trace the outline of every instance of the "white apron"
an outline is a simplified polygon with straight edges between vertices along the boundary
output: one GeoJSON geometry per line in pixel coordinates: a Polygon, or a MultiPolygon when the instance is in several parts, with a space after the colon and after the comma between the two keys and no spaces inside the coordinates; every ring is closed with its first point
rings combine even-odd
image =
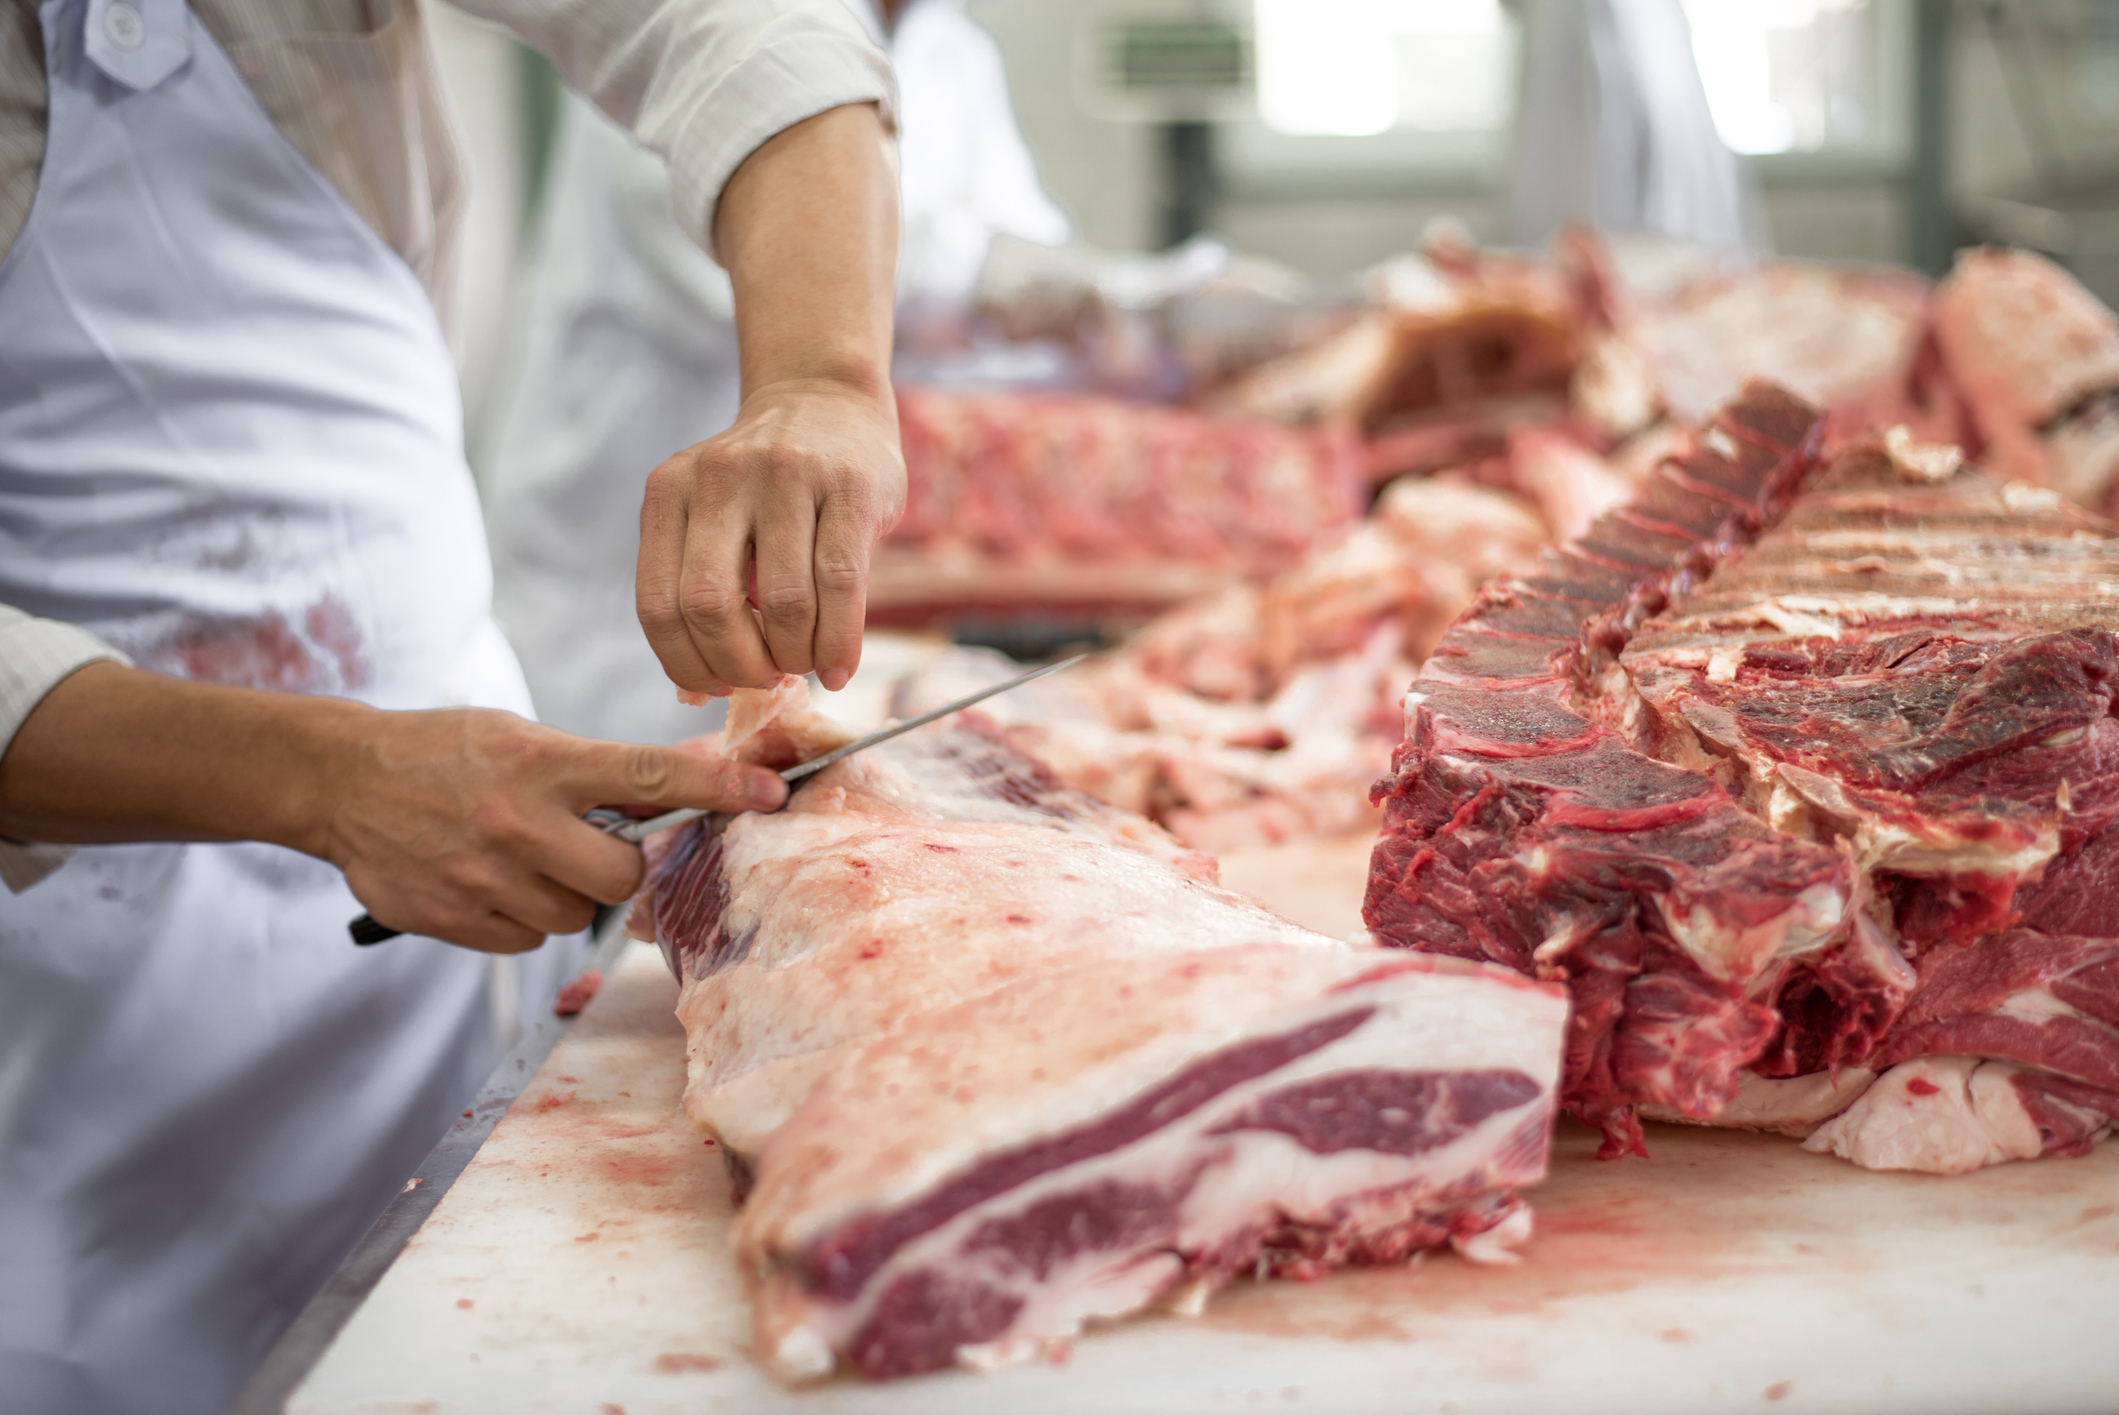
{"type": "Polygon", "coordinates": [[[1687,19],[1679,0],[1535,0],[1527,7],[1522,102],[1516,125],[1512,194],[1514,235],[1519,243],[1540,247],[1568,222],[1587,221],[1609,231],[1646,233],[1741,255],[1769,250],[1752,175],[1720,139],[1693,54],[1687,19]]]}
{"type": "MultiPolygon", "coordinates": [[[[0,602],[87,627],[153,670],[219,682],[352,697],[393,709],[471,702],[527,710],[521,676],[488,617],[489,570],[476,499],[462,456],[457,380],[429,301],[409,269],[281,134],[183,0],[47,0],[41,11],[50,81],[48,146],[32,213],[0,271],[0,602]]],[[[236,845],[90,847],[19,897],[0,892],[0,1407],[13,1415],[180,1415],[221,1410],[265,1350],[402,1184],[495,1062],[483,957],[419,937],[357,950],[345,930],[361,908],[332,866],[272,846],[236,845]]]]}

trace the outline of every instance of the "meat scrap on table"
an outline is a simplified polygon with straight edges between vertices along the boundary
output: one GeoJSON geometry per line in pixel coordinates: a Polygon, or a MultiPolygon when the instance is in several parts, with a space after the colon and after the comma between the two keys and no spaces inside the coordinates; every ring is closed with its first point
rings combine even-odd
{"type": "Polygon", "coordinates": [[[2119,651],[2119,529],[2045,489],[1995,480],[1903,432],[1820,459],[1825,412],[1756,383],[1653,474],[1639,499],[1543,557],[1536,573],[1489,584],[1428,660],[1408,697],[1408,732],[1379,795],[1386,809],[1364,915],[1379,942],[1506,965],[1568,985],[1573,1005],[1563,1090],[1568,1107],[1604,1128],[1609,1153],[1641,1150],[1640,1116],[1780,1129],[1864,1166],[1960,1173],[2009,1159],[2084,1153],[2119,1115],[2119,651]]]}
{"type": "MultiPolygon", "coordinates": [[[[800,784],[785,810],[675,831],[630,919],[636,934],[658,939],[683,982],[678,1012],[688,1031],[687,1113],[718,1140],[743,1197],[735,1253],[754,1302],[759,1357],[785,1380],[820,1378],[842,1362],[873,1378],[1023,1360],[1101,1320],[1153,1306],[1192,1313],[1237,1275],[1306,1277],[1448,1244],[1474,1259],[1506,1262],[1531,1225],[1515,1190],[1545,1173],[1566,1015],[1562,990],[1497,968],[1335,941],[1288,923],[1216,885],[1216,865],[1144,820],[1068,787],[970,711],[835,764],[800,784]]],[[[772,692],[738,692],[720,751],[777,767],[844,740],[791,679],[772,692]]]]}

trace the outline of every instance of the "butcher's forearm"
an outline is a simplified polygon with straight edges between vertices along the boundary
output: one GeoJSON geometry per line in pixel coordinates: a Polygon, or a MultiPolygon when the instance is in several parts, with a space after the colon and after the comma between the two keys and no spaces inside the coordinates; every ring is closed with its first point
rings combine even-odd
{"type": "Polygon", "coordinates": [[[851,105],[826,111],[777,135],[753,151],[726,186],[715,217],[714,244],[734,283],[743,390],[738,418],[729,430],[669,459],[651,474],[643,501],[636,597],[643,631],[675,684],[688,692],[719,693],[733,686],[768,687],[782,675],[816,672],[827,688],[840,689],[859,664],[869,557],[902,508],[904,482],[889,375],[897,212],[893,152],[883,122],[872,105],[851,105]]]}
{"type": "Polygon", "coordinates": [[[641,879],[642,852],[583,821],[583,811],[600,804],[719,810],[777,809],[787,788],[772,771],[665,749],[575,738],[502,711],[457,708],[393,713],[346,700],[199,684],[104,662],[92,663],[59,682],[31,712],[0,759],[0,834],[19,841],[70,844],[187,840],[251,840],[283,845],[331,861],[378,920],[392,926],[491,951],[514,952],[587,925],[595,905],[629,898],[641,879]]]}
{"type": "Polygon", "coordinates": [[[744,393],[822,381],[887,396],[897,240],[897,195],[893,144],[875,107],[867,104],[830,109],[767,140],[738,169],[723,192],[715,216],[715,246],[733,281],[744,393]]]}
{"type": "Polygon", "coordinates": [[[335,756],[374,710],[344,700],[305,697],[186,681],[107,662],[89,664],[55,685],[24,722],[0,760],[0,833],[19,840],[66,843],[166,840],[255,839],[318,852],[322,784],[332,773],[335,756]]]}

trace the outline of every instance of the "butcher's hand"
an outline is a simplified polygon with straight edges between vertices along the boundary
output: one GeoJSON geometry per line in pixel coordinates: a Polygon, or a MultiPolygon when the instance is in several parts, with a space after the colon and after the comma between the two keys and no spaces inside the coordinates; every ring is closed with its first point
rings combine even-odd
{"type": "Polygon", "coordinates": [[[653,747],[577,738],[504,712],[460,709],[411,713],[380,713],[342,746],[333,792],[299,847],[336,863],[373,918],[388,926],[490,952],[511,953],[536,948],[546,936],[587,928],[597,903],[616,905],[630,898],[643,882],[642,850],[582,821],[597,805],[769,812],[784,803],[788,787],[770,769],[653,747]]]}
{"type": "Polygon", "coordinates": [[[859,664],[870,558],[876,542],[898,515],[905,482],[889,394],[815,380],[760,390],[746,397],[732,429],[665,462],[651,475],[642,512],[637,604],[643,629],[672,681],[687,692],[718,695],[734,687],[768,687],[779,675],[815,673],[827,689],[841,689],[859,664]]]}
{"type": "Polygon", "coordinates": [[[769,811],[784,803],[787,788],[771,770],[669,750],[578,739],[507,713],[477,709],[386,712],[348,701],[199,684],[100,661],[71,674],[45,696],[0,756],[0,834],[16,840],[79,843],[168,840],[254,840],[288,846],[340,866],[356,896],[383,925],[484,951],[514,953],[587,926],[597,903],[620,904],[642,883],[643,853],[580,819],[595,805],[769,811]]]}
{"type": "Polygon", "coordinates": [[[641,625],[670,678],[684,692],[719,695],[734,687],[766,687],[780,675],[815,672],[827,689],[840,689],[858,667],[870,556],[903,507],[904,480],[889,373],[897,218],[894,154],[889,134],[872,104],[828,110],[767,140],[739,165],[717,202],[711,244],[732,278],[744,395],[731,430],[669,459],[652,473],[642,511],[637,597],[641,625]]]}

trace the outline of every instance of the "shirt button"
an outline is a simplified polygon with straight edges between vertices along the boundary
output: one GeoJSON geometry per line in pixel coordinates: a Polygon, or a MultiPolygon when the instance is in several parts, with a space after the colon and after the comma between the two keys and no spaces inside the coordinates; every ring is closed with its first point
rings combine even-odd
{"type": "Polygon", "coordinates": [[[117,0],[104,11],[103,26],[107,38],[119,49],[129,51],[137,49],[145,39],[145,24],[138,10],[123,0],[117,0]]]}

